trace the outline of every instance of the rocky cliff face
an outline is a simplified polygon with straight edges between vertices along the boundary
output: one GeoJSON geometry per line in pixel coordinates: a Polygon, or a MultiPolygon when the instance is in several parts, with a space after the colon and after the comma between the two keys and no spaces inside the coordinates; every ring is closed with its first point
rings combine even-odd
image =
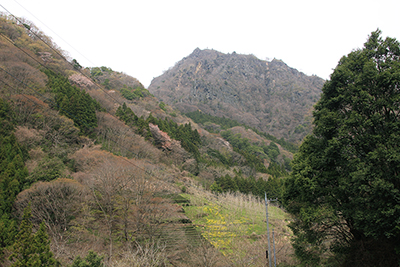
{"type": "Polygon", "coordinates": [[[308,76],[288,66],[283,62],[275,59],[270,62],[259,59],[252,55],[224,54],[214,50],[201,50],[197,48],[192,54],[180,61],[173,67],[160,76],[154,79],[149,87],[149,91],[161,100],[176,107],[183,112],[195,111],[199,109],[204,112],[216,116],[225,116],[272,134],[279,138],[283,137],[291,141],[299,141],[310,131],[311,111],[313,106],[319,98],[324,80],[316,76],[308,76]]]}

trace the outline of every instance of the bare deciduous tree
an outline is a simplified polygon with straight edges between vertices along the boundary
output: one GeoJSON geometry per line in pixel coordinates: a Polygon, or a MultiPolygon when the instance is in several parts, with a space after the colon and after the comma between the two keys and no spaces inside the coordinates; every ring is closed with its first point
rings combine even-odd
{"type": "Polygon", "coordinates": [[[64,239],[64,234],[70,226],[71,221],[79,212],[79,206],[83,195],[84,189],[82,185],[74,180],[62,178],[49,182],[40,182],[36,183],[30,188],[21,192],[18,196],[15,205],[18,214],[22,214],[23,210],[31,203],[32,211],[32,216],[33,222],[37,225],[44,221],[49,231],[49,234],[55,239],[61,241],[64,239]]]}
{"type": "Polygon", "coordinates": [[[206,240],[199,235],[199,244],[196,246],[191,246],[187,251],[189,256],[190,266],[213,267],[224,266],[225,260],[221,252],[220,252],[214,247],[206,240]]]}
{"type": "Polygon", "coordinates": [[[127,266],[134,267],[160,267],[167,266],[167,254],[165,246],[159,243],[154,241],[143,245],[136,243],[134,248],[122,253],[122,259],[114,261],[112,265],[116,267],[123,267],[127,266]]]}
{"type": "Polygon", "coordinates": [[[147,158],[151,159],[156,160],[161,156],[161,151],[160,151],[148,142],[144,140],[144,138],[134,133],[132,129],[124,124],[124,123],[108,113],[98,112],[97,114],[98,122],[98,126],[96,130],[103,140],[108,150],[115,152],[124,156],[140,158],[147,158]]]}

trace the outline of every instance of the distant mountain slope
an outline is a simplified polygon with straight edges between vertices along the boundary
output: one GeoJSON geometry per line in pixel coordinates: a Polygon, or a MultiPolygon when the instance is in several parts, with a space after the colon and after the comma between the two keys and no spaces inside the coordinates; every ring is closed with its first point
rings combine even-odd
{"type": "Polygon", "coordinates": [[[215,116],[228,117],[271,134],[279,138],[283,137],[288,140],[298,142],[310,131],[311,113],[312,107],[319,98],[324,80],[316,76],[308,76],[288,66],[283,62],[275,59],[270,62],[259,59],[252,55],[224,54],[214,50],[201,50],[197,48],[192,54],[180,61],[173,67],[160,76],[154,79],[149,87],[149,91],[159,99],[168,104],[173,105],[183,112],[195,111],[199,109],[204,112],[215,116]]]}
{"type": "MultiPolygon", "coordinates": [[[[263,218],[263,203],[248,194],[279,197],[283,191],[283,179],[288,173],[293,155],[280,141],[228,120],[214,120],[223,126],[223,133],[210,132],[150,94],[137,79],[106,67],[85,68],[63,51],[33,23],[0,13],[0,266],[27,266],[19,259],[26,258],[34,259],[39,254],[58,261],[57,266],[74,266],[89,258],[104,266],[150,266],[157,262],[157,266],[226,266],[239,265],[250,257],[255,259],[264,254],[266,224],[259,218],[263,218]],[[219,192],[218,198],[211,192],[219,192]]],[[[270,213],[275,219],[271,223],[277,234],[277,250],[292,255],[286,216],[270,213]]],[[[284,265],[289,262],[278,255],[284,265]]]]}

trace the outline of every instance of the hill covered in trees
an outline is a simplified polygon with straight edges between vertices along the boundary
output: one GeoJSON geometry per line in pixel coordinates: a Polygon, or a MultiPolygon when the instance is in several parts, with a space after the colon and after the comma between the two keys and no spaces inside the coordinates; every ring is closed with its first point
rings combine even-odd
{"type": "MultiPolygon", "coordinates": [[[[29,21],[2,15],[0,19],[0,124],[0,266],[151,266],[203,266],[207,265],[222,266],[248,261],[263,262],[255,253],[266,246],[265,225],[262,220],[264,210],[261,202],[252,195],[261,195],[260,188],[275,196],[282,195],[283,180],[290,168],[289,163],[293,156],[287,144],[272,136],[244,127],[240,123],[219,121],[224,131],[208,131],[203,126],[165,103],[157,100],[137,79],[106,67],[85,68],[61,49],[29,21]],[[211,220],[223,220],[227,228],[215,227],[211,220]],[[230,215],[223,218],[214,212],[219,209],[230,215]],[[238,187],[228,187],[233,179],[238,187]],[[254,182],[262,186],[255,191],[254,182]],[[208,223],[204,224],[201,218],[207,218],[208,223]],[[197,213],[192,215],[193,206],[197,213]]],[[[287,238],[286,216],[272,221],[282,234],[278,246],[287,251],[292,250],[287,238]]],[[[294,262],[290,257],[281,257],[280,262],[294,262]]]]}
{"type": "MultiPolygon", "coordinates": [[[[383,39],[379,30],[372,33],[362,49],[354,50],[340,60],[329,81],[324,84],[321,97],[313,112],[313,131],[298,148],[287,140],[301,137],[311,119],[301,109],[311,112],[311,102],[316,101],[319,77],[307,77],[279,61],[261,61],[252,56],[226,55],[210,50],[196,50],[167,73],[172,80],[156,80],[165,95],[165,102],[157,100],[137,79],[106,67],[85,68],[63,51],[47,36],[27,20],[0,15],[0,266],[265,266],[265,252],[267,244],[264,195],[281,200],[286,212],[277,205],[269,205],[269,221],[275,232],[277,264],[281,266],[398,266],[400,258],[399,227],[400,207],[398,131],[399,127],[400,43],[392,38],[383,39]],[[233,114],[244,106],[250,111],[249,96],[260,95],[248,93],[265,87],[251,87],[263,81],[267,86],[269,105],[278,110],[289,110],[287,102],[301,123],[283,116],[278,120],[289,126],[298,125],[284,135],[273,136],[271,131],[264,132],[253,119],[253,113],[238,113],[237,119],[217,112],[225,109],[233,114]],[[183,113],[168,104],[178,91],[190,92],[175,101],[183,113]],[[220,77],[219,91],[207,76],[211,74],[220,77]],[[229,75],[246,78],[228,80],[229,75]],[[304,96],[311,101],[301,102],[304,96]]],[[[261,104],[256,101],[253,110],[259,110],[261,104]]]]}
{"type": "Polygon", "coordinates": [[[154,79],[149,87],[149,91],[162,101],[177,108],[184,113],[200,110],[205,113],[213,116],[229,118],[256,129],[280,138],[284,138],[291,142],[300,142],[304,136],[311,131],[311,111],[313,106],[319,98],[324,80],[316,76],[308,76],[288,66],[280,60],[275,59],[271,61],[261,60],[252,55],[224,54],[214,50],[201,50],[197,48],[191,54],[180,61],[160,76],[154,79]]]}

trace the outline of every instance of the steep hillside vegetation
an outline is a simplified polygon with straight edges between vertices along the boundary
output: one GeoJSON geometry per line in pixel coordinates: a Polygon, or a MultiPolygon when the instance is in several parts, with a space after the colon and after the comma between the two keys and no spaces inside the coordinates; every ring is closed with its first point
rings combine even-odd
{"type": "Polygon", "coordinates": [[[166,103],[174,106],[183,112],[191,112],[199,110],[211,115],[230,118],[280,138],[282,137],[293,142],[299,142],[310,130],[312,106],[319,98],[324,80],[315,76],[308,76],[288,66],[283,62],[275,59],[270,62],[258,59],[254,55],[225,54],[212,50],[201,50],[197,48],[192,54],[178,62],[175,66],[167,71],[162,75],[154,79],[149,87],[150,92],[166,103]]]}
{"type": "MultiPolygon", "coordinates": [[[[0,240],[0,266],[9,266],[130,266],[206,266],[211,259],[214,266],[236,265],[256,257],[246,252],[254,249],[253,241],[257,240],[257,245],[265,247],[266,242],[261,219],[249,224],[238,219],[244,217],[238,212],[230,217],[230,231],[247,246],[240,249],[231,242],[225,242],[222,247],[214,238],[220,230],[211,226],[206,229],[193,222],[199,214],[189,219],[190,206],[196,206],[196,211],[203,208],[200,199],[207,199],[207,205],[223,205],[232,209],[232,204],[221,203],[221,197],[239,191],[244,194],[238,201],[252,193],[260,195],[261,190],[255,191],[255,182],[271,196],[279,196],[292,154],[278,143],[242,126],[232,128],[226,127],[222,133],[210,133],[170,106],[158,101],[134,78],[106,67],[84,68],[75,60],[71,59],[46,36],[30,22],[12,17],[0,16],[0,240]],[[237,187],[230,187],[233,179],[237,187]],[[219,192],[219,198],[213,192],[219,192]]],[[[284,241],[288,234],[283,217],[270,223],[279,227],[284,249],[291,249],[290,243],[284,241]]],[[[259,200],[249,197],[248,205],[260,205],[259,200]]]]}

